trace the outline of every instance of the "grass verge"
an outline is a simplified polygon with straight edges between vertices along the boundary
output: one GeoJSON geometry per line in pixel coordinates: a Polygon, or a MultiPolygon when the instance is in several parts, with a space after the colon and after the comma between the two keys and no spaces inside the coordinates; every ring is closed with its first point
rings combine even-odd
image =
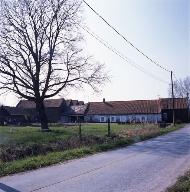
{"type": "Polygon", "coordinates": [[[1,163],[0,166],[0,176],[3,176],[28,170],[31,170],[47,166],[61,162],[64,162],[69,160],[83,157],[92,154],[109,150],[115,148],[125,146],[130,144],[133,143],[133,140],[123,140],[125,139],[112,143],[111,143],[96,145],[89,147],[83,147],[76,149],[68,150],[60,152],[52,152],[45,155],[40,155],[33,157],[29,157],[21,160],[17,160],[12,162],[1,163]]]}
{"type": "Polygon", "coordinates": [[[167,189],[166,192],[190,192],[190,171],[189,171],[183,176],[179,177],[176,183],[172,186],[167,189]]]}
{"type": "Polygon", "coordinates": [[[0,161],[0,177],[3,176],[28,170],[31,170],[51,165],[69,160],[83,157],[88,155],[113,149],[115,148],[127,146],[133,143],[134,143],[155,137],[161,135],[165,134],[169,132],[174,131],[182,127],[183,127],[183,125],[179,125],[175,127],[170,127],[162,129],[160,129],[160,131],[153,132],[147,131],[149,132],[135,132],[134,135],[129,136],[125,137],[120,137],[105,139],[105,142],[100,144],[94,144],[90,146],[82,146],[79,148],[66,150],[62,151],[50,152],[46,154],[36,156],[28,157],[21,159],[8,162],[4,162],[0,161]]]}

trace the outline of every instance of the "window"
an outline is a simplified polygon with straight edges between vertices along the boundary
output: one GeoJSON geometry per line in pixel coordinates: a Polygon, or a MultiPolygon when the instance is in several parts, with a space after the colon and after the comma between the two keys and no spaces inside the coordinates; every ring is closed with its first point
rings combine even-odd
{"type": "Polygon", "coordinates": [[[111,117],[111,122],[116,122],[116,117],[114,116],[111,117]]]}
{"type": "Polygon", "coordinates": [[[100,122],[105,122],[105,117],[103,116],[101,117],[100,118],[100,122]]]}
{"type": "Polygon", "coordinates": [[[141,119],[141,122],[145,122],[146,121],[144,115],[141,119]]]}

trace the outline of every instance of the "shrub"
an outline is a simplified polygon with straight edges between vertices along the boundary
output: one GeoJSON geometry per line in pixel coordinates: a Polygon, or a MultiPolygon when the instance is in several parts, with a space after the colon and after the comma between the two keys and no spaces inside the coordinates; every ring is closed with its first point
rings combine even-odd
{"type": "Polygon", "coordinates": [[[166,192],[190,192],[190,171],[188,171],[184,176],[180,177],[176,183],[177,184],[175,184],[166,190],[166,192]]]}
{"type": "Polygon", "coordinates": [[[1,145],[0,148],[0,161],[5,162],[13,161],[15,160],[22,159],[29,156],[36,156],[42,154],[44,155],[48,153],[49,152],[58,151],[62,151],[70,149],[79,148],[83,146],[90,146],[96,144],[100,144],[104,142],[105,142],[103,138],[104,137],[88,136],[83,136],[81,140],[79,137],[71,137],[67,139],[63,140],[60,140],[56,142],[52,142],[43,144],[37,143],[39,144],[21,145],[17,145],[13,144],[7,145],[1,145]]]}

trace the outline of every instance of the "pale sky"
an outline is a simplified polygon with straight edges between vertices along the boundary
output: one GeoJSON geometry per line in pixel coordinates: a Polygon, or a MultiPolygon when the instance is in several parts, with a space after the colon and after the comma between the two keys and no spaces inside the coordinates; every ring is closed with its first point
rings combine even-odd
{"type": "MultiPolygon", "coordinates": [[[[130,41],[137,47],[150,57],[169,70],[173,70],[178,78],[182,78],[190,74],[190,0],[85,0],[111,24],[116,28],[130,41]]],[[[102,38],[128,58],[133,61],[145,71],[164,81],[160,81],[140,71],[113,53],[84,31],[85,43],[85,47],[88,53],[94,57],[99,62],[105,63],[106,69],[109,73],[111,77],[110,82],[105,85],[100,93],[93,93],[92,89],[87,88],[80,90],[73,90],[58,97],[62,97],[87,101],[101,101],[103,97],[107,100],[122,100],[145,99],[155,99],[168,96],[168,84],[170,80],[170,74],[166,72],[154,65],[142,56],[135,50],[131,46],[127,44],[84,4],[84,15],[86,26],[93,32],[102,38]]],[[[7,105],[14,105],[19,101],[12,93],[0,97],[0,103],[7,105]]]]}

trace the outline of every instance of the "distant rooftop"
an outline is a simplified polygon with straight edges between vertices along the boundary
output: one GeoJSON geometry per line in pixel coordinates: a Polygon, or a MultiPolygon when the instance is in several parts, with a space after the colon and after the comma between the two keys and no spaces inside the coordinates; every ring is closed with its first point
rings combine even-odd
{"type": "MultiPolygon", "coordinates": [[[[103,102],[89,102],[87,113],[89,115],[100,114],[98,115],[115,114],[153,114],[160,113],[162,109],[172,109],[172,98],[160,98],[162,99],[154,100],[142,100],[122,101],[105,101],[105,98],[103,102]]],[[[175,108],[178,109],[184,109],[188,108],[188,103],[187,98],[175,98],[175,108]]]]}
{"type": "MultiPolygon", "coordinates": [[[[44,100],[44,104],[46,108],[58,108],[62,106],[64,104],[66,104],[68,106],[83,105],[84,105],[84,102],[82,101],[74,100],[68,99],[70,100],[66,100],[63,98],[59,98],[61,99],[50,99],[44,100]]],[[[16,107],[19,108],[23,108],[32,109],[36,107],[36,106],[35,102],[26,100],[21,100],[17,105],[16,107]]]]}

